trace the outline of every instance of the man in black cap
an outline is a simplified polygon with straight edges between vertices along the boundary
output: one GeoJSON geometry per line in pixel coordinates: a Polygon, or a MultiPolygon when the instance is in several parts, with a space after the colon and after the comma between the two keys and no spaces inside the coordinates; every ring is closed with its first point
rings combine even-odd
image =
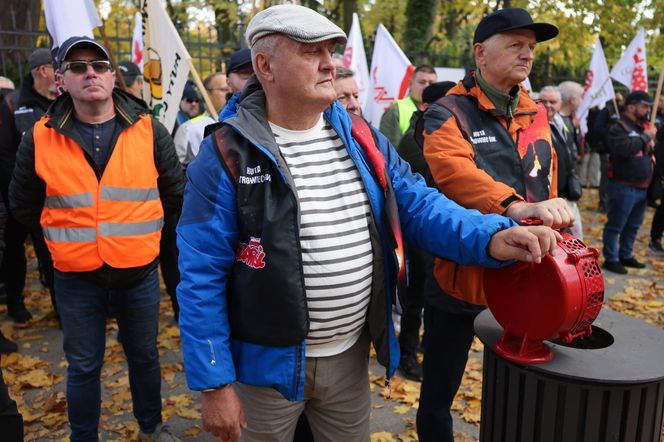
{"type": "Polygon", "coordinates": [[[179,210],[184,186],[184,177],[167,130],[147,113],[145,107],[124,92],[114,87],[115,77],[107,48],[89,37],[70,37],[58,50],[58,80],[65,92],[56,99],[47,112],[24,136],[19,147],[9,192],[10,206],[17,220],[27,225],[40,225],[53,258],[56,295],[63,333],[63,346],[67,361],[67,401],[72,440],[97,441],[100,413],[100,375],[103,364],[108,312],[112,310],[116,316],[127,361],[134,414],[140,427],[139,439],[166,442],[176,441],[167,425],[162,424],[160,387],[161,383],[157,337],[160,297],[157,268],[164,209],[179,210]]]}
{"type": "MultiPolygon", "coordinates": [[[[125,87],[124,91],[140,99],[143,99],[143,83],[144,85],[143,75],[137,65],[130,61],[122,61],[117,64],[124,80],[125,87]]],[[[119,80],[119,76],[116,77],[116,86],[120,87],[121,85],[119,80]]]]}
{"type": "Polygon", "coordinates": [[[653,100],[645,91],[630,92],[625,101],[625,109],[617,123],[610,126],[606,139],[610,154],[608,173],[608,206],[607,221],[603,234],[603,252],[605,261],[601,267],[614,273],[627,274],[625,267],[644,268],[645,264],[636,260],[633,254],[633,246],[638,230],[642,224],[647,206],[647,189],[653,174],[653,164],[652,159],[655,136],[657,131],[655,127],[644,127],[652,108],[653,100]]]}
{"type": "Polygon", "coordinates": [[[231,57],[227,71],[227,78],[228,84],[231,89],[230,93],[231,95],[242,91],[247,82],[254,73],[251,58],[251,51],[248,47],[235,52],[231,57]]]}
{"type": "Polygon", "coordinates": [[[196,87],[192,81],[188,80],[185,85],[180,103],[180,108],[177,114],[175,124],[172,133],[174,137],[179,127],[188,120],[197,116],[201,113],[201,98],[196,87]]]}
{"type": "MultiPolygon", "coordinates": [[[[551,24],[534,22],[528,12],[519,8],[505,8],[485,16],[476,28],[473,49],[477,70],[472,71],[442,98],[428,108],[424,117],[424,154],[435,182],[441,192],[464,207],[505,216],[517,221],[529,217],[541,219],[545,225],[557,228],[571,224],[574,217],[565,201],[557,196],[554,152],[545,108],[534,102],[520,84],[530,73],[537,43],[554,38],[559,30],[551,24]]],[[[423,378],[417,421],[418,434],[421,441],[452,442],[454,438],[450,407],[460,384],[474,335],[473,320],[485,306],[481,267],[464,265],[451,260],[437,258],[427,268],[424,317],[425,328],[423,378]]]]}
{"type": "MultiPolygon", "coordinates": [[[[46,48],[39,48],[31,53],[27,60],[30,74],[25,77],[21,89],[5,96],[0,106],[0,180],[0,189],[4,200],[8,205],[8,190],[15,162],[16,152],[24,133],[31,128],[42,116],[56,97],[55,80],[51,51],[46,48]]],[[[16,322],[25,324],[32,316],[25,307],[23,297],[27,267],[24,244],[28,234],[32,235],[34,248],[39,260],[40,270],[53,296],[53,271],[51,259],[39,228],[31,229],[17,222],[10,210],[6,228],[6,248],[1,273],[7,295],[8,314],[16,322]]]]}

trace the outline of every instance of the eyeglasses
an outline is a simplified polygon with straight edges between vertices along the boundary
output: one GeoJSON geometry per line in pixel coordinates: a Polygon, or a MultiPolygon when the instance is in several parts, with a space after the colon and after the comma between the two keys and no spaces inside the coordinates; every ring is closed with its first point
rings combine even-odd
{"type": "Polygon", "coordinates": [[[68,70],[75,74],[82,74],[86,72],[88,65],[92,66],[95,73],[102,74],[107,72],[111,70],[111,65],[110,61],[106,60],[95,60],[91,61],[81,60],[72,61],[63,63],[62,74],[68,70]]]}
{"type": "Polygon", "coordinates": [[[198,103],[201,101],[198,99],[185,99],[186,102],[191,104],[192,103],[198,103]]]}
{"type": "Polygon", "coordinates": [[[231,90],[231,89],[227,87],[225,88],[210,88],[205,90],[212,92],[210,91],[220,91],[224,93],[230,92],[231,90]]]}

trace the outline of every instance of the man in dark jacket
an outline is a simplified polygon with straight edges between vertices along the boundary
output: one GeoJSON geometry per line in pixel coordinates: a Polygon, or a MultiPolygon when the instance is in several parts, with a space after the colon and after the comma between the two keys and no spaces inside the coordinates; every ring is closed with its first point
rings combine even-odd
{"type": "MultiPolygon", "coordinates": [[[[406,243],[406,263],[407,273],[406,286],[401,300],[402,312],[401,316],[399,340],[401,355],[399,367],[403,375],[408,379],[422,381],[422,369],[417,357],[420,347],[420,332],[424,302],[424,291],[425,271],[427,255],[425,251],[406,243]]],[[[422,133],[423,129],[423,111],[419,110],[412,114],[410,126],[399,143],[397,150],[402,159],[408,162],[413,172],[418,173],[424,177],[430,187],[436,187],[430,177],[430,172],[422,151],[423,145],[422,133]]],[[[432,83],[422,91],[422,98],[425,108],[445,95],[456,83],[449,81],[432,83]]]]}
{"type": "Polygon", "coordinates": [[[643,221],[647,205],[647,189],[652,177],[653,169],[652,156],[656,131],[655,127],[645,127],[653,102],[652,98],[644,91],[635,91],[626,96],[625,109],[619,121],[610,127],[606,140],[610,151],[610,159],[608,173],[609,180],[608,185],[609,204],[606,224],[603,233],[603,249],[604,259],[603,268],[617,274],[627,274],[625,267],[644,268],[644,264],[635,259],[632,252],[637,233],[643,221]]]}
{"type": "Polygon", "coordinates": [[[576,134],[569,118],[565,117],[559,113],[562,101],[562,95],[558,87],[552,86],[545,86],[540,92],[539,101],[546,106],[553,146],[556,151],[558,161],[557,174],[557,182],[558,196],[564,198],[575,216],[573,225],[569,230],[576,238],[583,239],[582,221],[576,202],[581,198],[581,185],[576,170],[576,134]]]}
{"type": "Polygon", "coordinates": [[[113,90],[115,77],[106,47],[87,37],[72,37],[61,45],[58,55],[58,79],[65,91],[24,137],[19,148],[10,189],[10,206],[17,220],[32,226],[40,224],[54,262],[56,295],[63,332],[63,346],[68,363],[67,376],[68,413],[73,440],[97,440],[100,411],[100,372],[103,364],[106,319],[110,309],[116,315],[128,364],[134,414],[139,422],[141,440],[174,441],[169,427],[162,424],[161,411],[159,355],[156,344],[160,297],[157,270],[160,236],[165,208],[176,210],[181,206],[184,178],[170,136],[162,125],[145,113],[145,108],[133,97],[119,90],[113,90]]]}
{"type": "MultiPolygon", "coordinates": [[[[17,149],[25,132],[31,128],[42,116],[55,98],[55,80],[50,49],[40,48],[31,53],[28,59],[29,75],[25,78],[21,89],[6,96],[0,105],[0,190],[7,205],[8,203],[8,190],[14,166],[17,149]]],[[[15,321],[21,323],[27,322],[31,318],[31,314],[25,307],[23,300],[27,263],[24,244],[28,234],[32,235],[33,243],[39,262],[41,272],[53,296],[53,271],[51,259],[43,239],[40,228],[31,229],[17,222],[11,211],[7,220],[5,258],[0,272],[7,295],[8,314],[15,321]]]]}

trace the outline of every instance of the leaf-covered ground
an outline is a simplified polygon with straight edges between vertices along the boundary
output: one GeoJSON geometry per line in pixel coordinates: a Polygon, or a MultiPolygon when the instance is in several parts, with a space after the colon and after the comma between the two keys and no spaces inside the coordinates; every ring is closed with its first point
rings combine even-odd
{"type": "MultiPolygon", "coordinates": [[[[0,362],[12,397],[17,400],[26,424],[26,441],[45,440],[69,440],[64,392],[66,365],[61,347],[61,334],[54,319],[47,291],[40,286],[33,257],[26,290],[26,303],[36,317],[27,327],[18,327],[6,319],[5,306],[0,306],[0,326],[4,334],[19,343],[19,352],[2,358],[0,362]]],[[[211,437],[201,429],[198,394],[189,391],[185,384],[178,329],[174,323],[168,298],[164,293],[161,309],[159,343],[162,367],[163,418],[172,425],[178,435],[185,440],[212,441],[211,437]]],[[[653,210],[649,209],[635,246],[635,256],[649,264],[645,270],[632,270],[625,276],[605,273],[606,306],[664,328],[664,258],[653,258],[647,254],[646,247],[653,210]]],[[[419,384],[396,376],[391,383],[391,395],[385,387],[384,369],[373,358],[369,374],[372,388],[372,442],[416,441],[415,414],[418,406],[419,384]]],[[[122,348],[117,339],[117,326],[110,320],[107,326],[107,344],[102,374],[103,394],[101,427],[103,440],[120,441],[137,440],[138,428],[131,411],[131,400],[122,348]]],[[[457,442],[477,441],[479,433],[482,375],[482,344],[475,341],[460,391],[453,405],[457,442]]],[[[595,211],[597,196],[595,191],[588,191],[581,205],[586,243],[601,250],[601,235],[605,216],[595,211]]]]}

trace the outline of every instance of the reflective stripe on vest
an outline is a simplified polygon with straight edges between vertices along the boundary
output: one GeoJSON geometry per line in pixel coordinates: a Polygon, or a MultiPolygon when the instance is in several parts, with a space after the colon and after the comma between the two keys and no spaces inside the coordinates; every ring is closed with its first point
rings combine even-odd
{"type": "Polygon", "coordinates": [[[159,231],[161,231],[164,223],[163,217],[156,220],[141,222],[110,223],[110,222],[99,223],[99,233],[103,236],[129,236],[142,235],[159,231]]]}
{"type": "Polygon", "coordinates": [[[140,189],[116,187],[107,186],[103,186],[101,190],[101,199],[115,201],[133,201],[137,202],[155,200],[159,200],[159,193],[158,188],[140,189]]]}
{"type": "Polygon", "coordinates": [[[44,207],[51,208],[79,208],[92,206],[93,202],[93,197],[91,193],[83,193],[81,194],[68,195],[48,196],[46,197],[44,207]]]}
{"type": "Polygon", "coordinates": [[[158,172],[154,163],[154,140],[150,116],[142,116],[138,121],[120,133],[103,174],[99,181],[79,144],[54,129],[46,126],[47,118],[43,118],[34,126],[35,158],[35,172],[46,183],[46,196],[40,222],[56,269],[67,272],[81,272],[93,270],[105,264],[115,268],[139,267],[151,263],[158,255],[164,214],[157,185],[158,172]]]}
{"type": "Polygon", "coordinates": [[[396,104],[398,108],[399,114],[399,125],[400,131],[402,135],[406,132],[410,125],[410,121],[413,114],[418,110],[417,106],[413,100],[410,96],[405,98],[397,101],[396,104]]]}
{"type": "Polygon", "coordinates": [[[85,242],[96,241],[96,228],[67,228],[45,227],[43,229],[44,236],[47,240],[55,242],[85,242]]]}

